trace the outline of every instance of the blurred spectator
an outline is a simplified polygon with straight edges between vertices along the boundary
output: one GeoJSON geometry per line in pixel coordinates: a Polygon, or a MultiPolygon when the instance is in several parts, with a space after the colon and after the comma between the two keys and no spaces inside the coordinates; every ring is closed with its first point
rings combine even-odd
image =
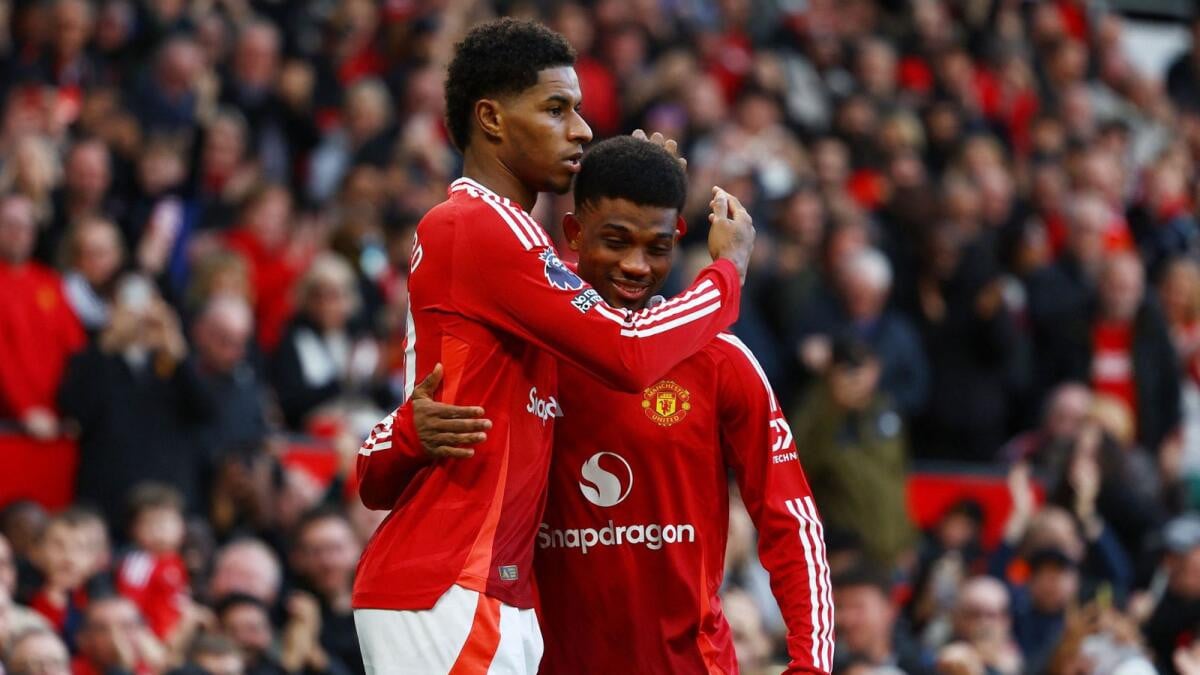
{"type": "Polygon", "coordinates": [[[1014,675],[1023,672],[1022,654],[1013,638],[1008,589],[1001,582],[991,577],[982,576],[967,580],[959,591],[957,603],[953,615],[953,639],[961,640],[975,648],[983,664],[992,672],[1004,675],[1014,675]]]}
{"type": "Polygon", "coordinates": [[[279,637],[279,654],[273,653],[277,635],[270,621],[267,606],[252,596],[236,594],[227,597],[217,605],[217,614],[221,628],[240,648],[247,664],[246,675],[283,675],[287,673],[342,675],[348,672],[342,664],[326,653],[319,643],[320,613],[316,600],[307,594],[297,593],[288,598],[288,620],[279,637]]]}
{"type": "Polygon", "coordinates": [[[835,649],[834,664],[835,670],[846,668],[856,659],[861,659],[875,667],[893,666],[906,673],[927,673],[924,659],[916,646],[897,623],[898,613],[891,600],[891,584],[882,576],[865,567],[859,567],[847,571],[833,579],[837,645],[835,649]]]}
{"type": "Polygon", "coordinates": [[[71,662],[66,646],[61,639],[50,630],[35,628],[16,635],[9,646],[4,663],[8,672],[14,675],[32,674],[45,675],[72,675],[71,662]]]}
{"type": "Polygon", "coordinates": [[[41,614],[59,634],[71,640],[80,627],[89,598],[86,584],[90,575],[94,572],[92,556],[84,527],[86,516],[79,511],[67,511],[52,518],[39,539],[33,560],[41,575],[42,584],[29,601],[29,606],[41,614]]]}
{"type": "Polygon", "coordinates": [[[191,330],[199,378],[208,389],[215,405],[214,415],[202,432],[203,450],[214,462],[232,453],[252,451],[260,446],[268,434],[265,405],[266,395],[263,384],[248,358],[253,330],[253,318],[250,306],[242,297],[226,293],[213,296],[200,310],[191,330]]]}
{"type": "Polygon", "coordinates": [[[130,105],[143,129],[152,133],[184,132],[196,124],[198,111],[201,104],[200,80],[204,66],[200,49],[193,40],[181,35],[169,39],[159,48],[152,68],[137,86],[130,105]]]}
{"type": "Polygon", "coordinates": [[[37,257],[48,265],[59,259],[61,239],[70,235],[72,228],[91,218],[105,218],[118,219],[124,215],[123,206],[109,193],[112,186],[112,161],[111,154],[105,142],[97,138],[83,138],[73,144],[66,153],[64,160],[62,185],[53,193],[53,216],[48,226],[40,231],[37,249],[37,257]]]}
{"type": "Polygon", "coordinates": [[[357,431],[365,424],[368,429],[383,413],[369,400],[379,357],[378,345],[354,320],[360,301],[353,272],[347,263],[332,255],[323,255],[314,261],[299,285],[299,312],[286,334],[275,357],[273,378],[280,404],[289,427],[302,430],[314,415],[333,413],[342,428],[357,431]]]}
{"type": "Polygon", "coordinates": [[[1200,623],[1200,519],[1192,513],[1174,519],[1166,525],[1163,532],[1164,554],[1160,571],[1165,578],[1165,587],[1144,627],[1147,640],[1156,657],[1157,664],[1164,674],[1175,672],[1172,657],[1176,648],[1182,645],[1200,623]]]}
{"type": "Polygon", "coordinates": [[[312,256],[310,244],[292,224],[292,200],[287,190],[278,185],[268,185],[250,194],[244,205],[238,225],[227,237],[227,246],[243,257],[249,270],[259,344],[266,353],[272,352],[278,344],[292,312],[291,290],[302,275],[312,256]]]}
{"type": "Polygon", "coordinates": [[[1013,619],[1017,641],[1026,657],[1028,669],[1040,673],[1050,658],[1052,652],[1063,633],[1068,609],[1076,603],[1079,590],[1079,574],[1076,561],[1060,550],[1053,548],[1043,548],[1035,551],[1028,557],[1029,579],[1024,589],[1014,598],[1013,619]]]}
{"type": "Polygon", "coordinates": [[[870,344],[881,365],[880,389],[889,395],[900,413],[906,415],[916,412],[925,402],[929,384],[929,373],[919,338],[908,319],[886,307],[892,280],[891,267],[886,258],[876,250],[867,249],[833,262],[837,300],[829,297],[813,308],[811,314],[800,318],[798,348],[803,364],[814,372],[823,372],[829,366],[831,338],[844,334],[856,336],[870,344]]]}
{"type": "Polygon", "coordinates": [[[267,607],[273,606],[280,594],[282,582],[282,573],[279,559],[272,550],[260,541],[253,539],[239,539],[226,544],[217,552],[212,575],[209,581],[208,596],[210,600],[218,601],[232,594],[242,594],[250,596],[267,607]]]}
{"type": "MultiPolygon", "coordinates": [[[[245,675],[245,661],[236,644],[227,637],[217,634],[200,634],[191,646],[188,663],[202,670],[205,675],[245,675]]],[[[176,675],[183,675],[182,671],[190,673],[181,669],[172,672],[176,675]]]]}
{"type": "Polygon", "coordinates": [[[887,397],[879,392],[881,367],[879,360],[865,342],[851,338],[839,338],[832,346],[826,377],[816,384],[791,418],[791,424],[803,464],[826,528],[840,528],[856,533],[875,562],[889,569],[914,553],[915,531],[905,509],[904,476],[908,460],[902,420],[887,397]]]}
{"type": "Polygon", "coordinates": [[[125,260],[125,254],[119,231],[113,223],[98,217],[89,216],[79,221],[68,233],[65,241],[64,288],[67,299],[89,336],[95,336],[108,325],[119,275],[125,260]]]}
{"type": "Polygon", "coordinates": [[[18,561],[15,553],[7,539],[0,535],[0,645],[8,645],[13,637],[33,628],[50,628],[49,622],[35,611],[18,603],[17,598],[18,587],[17,583],[18,561]]]}
{"type": "Polygon", "coordinates": [[[121,595],[94,599],[87,607],[83,624],[78,636],[78,655],[72,665],[73,675],[111,675],[115,673],[131,673],[162,670],[166,664],[167,655],[162,645],[147,627],[133,602],[121,595]]]}
{"type": "Polygon", "coordinates": [[[363,546],[357,539],[349,521],[340,510],[329,508],[308,512],[300,521],[294,531],[295,546],[291,556],[291,568],[297,576],[300,586],[314,595],[320,604],[321,614],[320,644],[323,648],[353,672],[364,673],[362,657],[358,644],[351,605],[351,596],[354,575],[363,546]]]}
{"type": "Polygon", "coordinates": [[[374,79],[363,79],[348,89],[342,119],[342,126],[336,133],[326,134],[323,143],[314,151],[312,173],[309,192],[312,199],[322,202],[333,196],[338,186],[351,167],[364,163],[383,167],[389,161],[394,139],[392,124],[392,99],[383,83],[374,79]]]}
{"type": "Polygon", "coordinates": [[[18,422],[25,432],[37,439],[48,440],[61,433],[55,397],[68,357],[85,345],[85,335],[63,292],[62,283],[55,272],[31,260],[35,239],[36,226],[31,201],[23,196],[9,195],[0,198],[0,296],[6,299],[0,305],[0,348],[5,356],[0,359],[0,418],[18,422]]]}
{"type": "Polygon", "coordinates": [[[929,235],[928,251],[922,258],[926,264],[918,282],[919,313],[918,324],[931,364],[930,400],[924,414],[914,422],[914,437],[922,456],[980,461],[990,461],[1004,440],[1009,419],[1017,329],[1004,305],[1003,284],[991,261],[992,253],[981,246],[969,245],[957,228],[944,224],[929,235]]]}
{"type": "Polygon", "coordinates": [[[133,601],[149,628],[159,640],[165,640],[175,632],[183,616],[183,608],[187,605],[189,592],[188,574],[180,553],[184,535],[183,497],[177,490],[163,484],[143,483],[134,488],[129,499],[130,538],[135,546],[121,561],[117,574],[117,591],[133,601]]]}
{"type": "Polygon", "coordinates": [[[204,459],[196,447],[195,432],[213,417],[214,403],[198,376],[175,313],[142,277],[130,276],[122,281],[109,326],[88,349],[74,358],[68,367],[59,397],[64,413],[80,426],[80,461],[77,479],[78,495],[100,505],[111,520],[119,523],[128,490],[144,480],[159,480],[182,490],[190,510],[199,507],[203,487],[200,483],[204,459]]]}

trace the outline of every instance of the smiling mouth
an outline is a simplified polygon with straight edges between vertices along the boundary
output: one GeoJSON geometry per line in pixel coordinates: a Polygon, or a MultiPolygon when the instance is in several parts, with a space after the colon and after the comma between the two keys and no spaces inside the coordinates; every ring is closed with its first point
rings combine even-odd
{"type": "Polygon", "coordinates": [[[621,281],[613,279],[611,282],[614,289],[621,298],[629,302],[638,302],[645,298],[649,292],[650,288],[648,284],[621,281]]]}

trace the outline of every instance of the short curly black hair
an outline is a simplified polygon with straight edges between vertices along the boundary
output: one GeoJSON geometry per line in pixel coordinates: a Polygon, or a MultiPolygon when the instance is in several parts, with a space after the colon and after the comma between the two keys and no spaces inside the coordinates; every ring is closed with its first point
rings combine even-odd
{"type": "Polygon", "coordinates": [[[452,140],[460,151],[465,151],[470,141],[471,120],[474,104],[482,98],[520,92],[537,84],[539,72],[547,68],[573,66],[577,54],[563,36],[534,21],[503,18],[481,24],[472,29],[456,47],[445,81],[446,112],[447,124],[452,140]]]}
{"type": "Polygon", "coordinates": [[[596,144],[583,157],[580,171],[574,182],[574,198],[577,211],[601,198],[622,198],[641,206],[654,206],[682,210],[687,196],[687,177],[678,160],[663,148],[648,141],[626,136],[617,136],[596,144]]]}

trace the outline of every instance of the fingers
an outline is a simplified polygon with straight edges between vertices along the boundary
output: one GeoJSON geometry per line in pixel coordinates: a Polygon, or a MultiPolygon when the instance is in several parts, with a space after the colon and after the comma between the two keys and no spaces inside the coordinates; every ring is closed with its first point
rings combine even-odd
{"type": "Polygon", "coordinates": [[[737,219],[741,216],[744,215],[748,217],[748,212],[737,197],[731,194],[726,193],[729,208],[728,217],[732,219],[737,219]]]}
{"type": "Polygon", "coordinates": [[[678,156],[678,146],[677,142],[673,139],[669,139],[665,141],[663,147],[673,156],[678,156]]]}
{"type": "Polygon", "coordinates": [[[710,217],[710,222],[715,218],[729,218],[729,201],[730,195],[721,188],[714,186],[713,190],[714,194],[714,198],[710,203],[711,210],[710,217]]]}
{"type": "Polygon", "coordinates": [[[437,420],[479,420],[487,423],[486,429],[491,427],[490,421],[482,419],[485,413],[484,408],[477,406],[458,406],[432,401],[426,401],[419,403],[414,400],[414,409],[419,411],[423,418],[431,418],[437,420]]]}
{"type": "Polygon", "coordinates": [[[435,448],[432,454],[439,458],[464,459],[472,457],[475,454],[473,449],[467,448],[444,446],[435,448]]]}
{"type": "Polygon", "coordinates": [[[490,420],[482,419],[452,419],[440,418],[429,421],[429,428],[438,432],[465,433],[470,433],[485,432],[493,426],[490,420]]]}
{"type": "Polygon", "coordinates": [[[431,398],[433,393],[440,385],[443,375],[443,369],[442,364],[438,363],[427,377],[414,388],[411,398],[415,399],[424,398],[431,398]]]}
{"type": "Polygon", "coordinates": [[[631,134],[633,138],[640,140],[649,140],[644,130],[640,129],[635,129],[633,133],[631,134]]]}

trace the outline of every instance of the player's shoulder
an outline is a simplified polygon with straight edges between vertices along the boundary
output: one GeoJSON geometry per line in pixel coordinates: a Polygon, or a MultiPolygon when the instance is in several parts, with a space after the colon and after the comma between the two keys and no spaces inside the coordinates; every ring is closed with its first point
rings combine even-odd
{"type": "Polygon", "coordinates": [[[735,378],[740,379],[769,388],[769,382],[764,371],[753,352],[742,340],[732,333],[722,332],[712,339],[702,352],[711,358],[716,371],[727,373],[735,378]]]}
{"type": "Polygon", "coordinates": [[[515,244],[527,250],[542,248],[552,248],[552,243],[545,231],[526,211],[509,199],[497,194],[468,178],[460,178],[451,184],[448,200],[442,204],[446,209],[438,216],[471,225],[471,235],[467,240],[487,247],[515,244]]]}

